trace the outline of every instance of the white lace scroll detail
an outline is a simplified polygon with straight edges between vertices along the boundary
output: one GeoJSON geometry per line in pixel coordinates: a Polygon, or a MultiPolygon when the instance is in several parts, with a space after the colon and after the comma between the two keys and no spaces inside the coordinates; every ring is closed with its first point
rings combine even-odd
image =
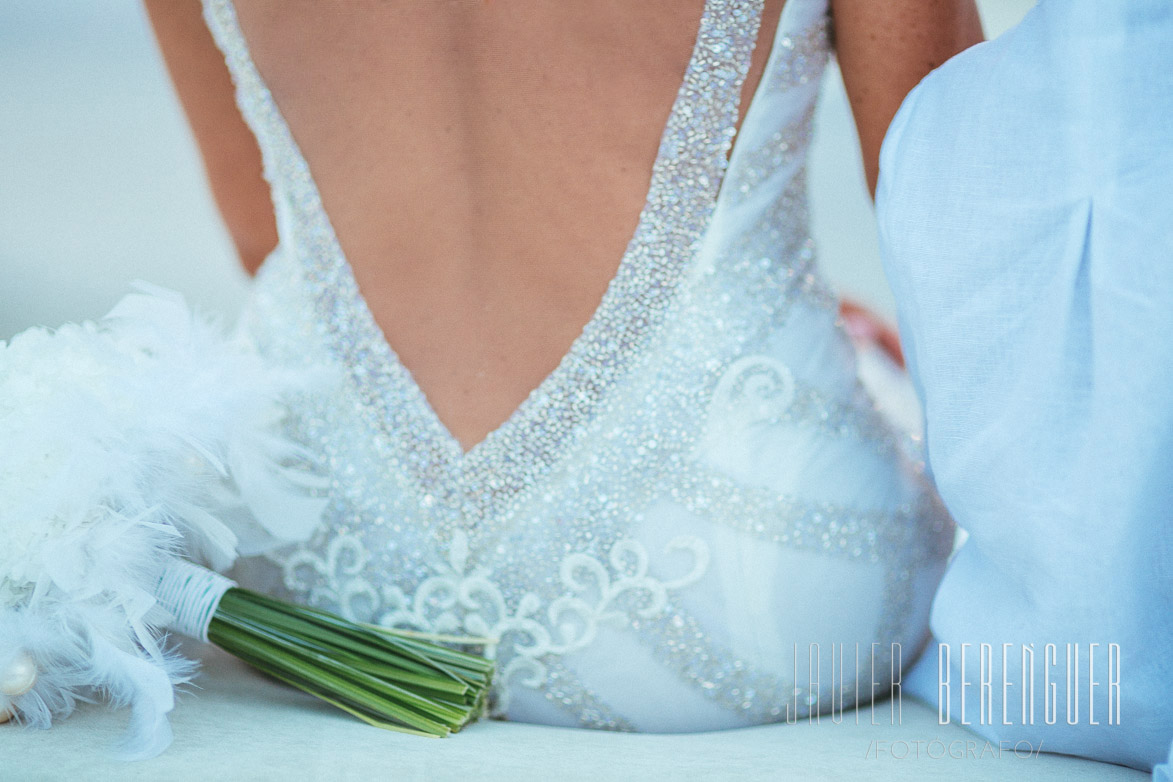
{"type": "Polygon", "coordinates": [[[311,593],[311,599],[334,606],[347,618],[362,619],[369,614],[356,610],[358,602],[375,598],[374,620],[386,627],[406,627],[433,633],[469,634],[493,639],[483,653],[501,665],[497,679],[500,696],[494,713],[503,714],[508,708],[510,683],[538,690],[547,683],[547,655],[562,656],[589,646],[603,625],[621,627],[634,616],[651,618],[666,610],[669,593],[696,583],[707,573],[711,557],[708,545],[698,537],[683,534],[665,543],[665,551],[691,555],[691,565],[676,578],[658,578],[649,571],[650,555],[643,543],[627,537],[614,541],[604,558],[580,551],[567,554],[557,566],[559,595],[544,595],[528,590],[510,600],[487,565],[470,566],[470,543],[466,531],[456,530],[443,568],[408,593],[392,583],[383,585],[381,592],[361,573],[370,556],[357,538],[340,536],[333,541],[324,557],[304,549],[283,564],[286,588],[311,593]],[[297,574],[307,566],[326,583],[317,587],[297,574]],[[512,636],[508,659],[497,659],[498,646],[506,635],[512,636]]]}

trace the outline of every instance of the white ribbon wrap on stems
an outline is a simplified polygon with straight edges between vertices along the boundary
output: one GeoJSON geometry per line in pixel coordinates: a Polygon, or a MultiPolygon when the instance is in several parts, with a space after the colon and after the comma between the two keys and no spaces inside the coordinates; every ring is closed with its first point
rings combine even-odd
{"type": "Polygon", "coordinates": [[[208,628],[222,597],[227,590],[236,586],[235,582],[215,572],[180,559],[174,559],[164,570],[155,591],[155,595],[161,606],[173,615],[170,629],[205,643],[209,641],[207,634],[208,628]]]}

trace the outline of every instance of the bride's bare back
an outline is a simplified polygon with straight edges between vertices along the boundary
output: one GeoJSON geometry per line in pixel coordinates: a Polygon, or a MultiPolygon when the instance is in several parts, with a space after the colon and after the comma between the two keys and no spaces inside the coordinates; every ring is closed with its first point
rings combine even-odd
{"type": "MultiPolygon", "coordinates": [[[[494,3],[466,2],[326,4],[312,0],[240,0],[237,15],[256,62],[314,173],[327,211],[375,318],[443,421],[467,447],[508,416],[557,364],[596,308],[636,226],[661,133],[689,60],[703,3],[698,0],[494,3]]],[[[756,70],[761,71],[766,47],[759,47],[756,70]]]]}
{"type": "MultiPolygon", "coordinates": [[[[595,309],[615,272],[643,207],[660,136],[691,54],[703,5],[702,0],[491,1],[322,3],[315,0],[237,0],[238,19],[259,68],[313,172],[341,245],[377,322],[445,425],[467,449],[497,427],[556,366],[595,309]]],[[[247,263],[272,242],[271,216],[257,229],[268,204],[257,204],[259,159],[241,166],[255,145],[230,107],[226,72],[206,32],[182,17],[174,0],[159,0],[148,7],[205,155],[214,191],[247,263]],[[199,84],[184,73],[203,73],[199,84]]],[[[899,0],[885,14],[862,10],[837,21],[844,72],[871,46],[917,43],[907,63],[900,49],[887,51],[888,77],[858,76],[852,97],[869,163],[898,101],[920,76],[973,37],[962,12],[939,10],[959,3],[899,0]],[[906,25],[899,34],[867,23],[894,23],[903,11],[906,25]],[[855,48],[842,40],[858,28],[855,48]],[[936,5],[934,13],[910,10],[919,5],[936,5]]],[[[760,78],[784,0],[766,0],[763,23],[742,95],[743,113],[760,78]]],[[[837,5],[866,7],[872,0],[846,0],[837,5]]]]}

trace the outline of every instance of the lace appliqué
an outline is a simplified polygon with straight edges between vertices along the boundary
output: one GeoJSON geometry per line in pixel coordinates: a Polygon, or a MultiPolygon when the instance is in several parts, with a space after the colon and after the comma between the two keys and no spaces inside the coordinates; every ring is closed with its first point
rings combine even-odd
{"type": "MultiPolygon", "coordinates": [[[[786,4],[775,49],[726,165],[736,126],[738,100],[761,14],[761,0],[707,0],[690,65],[662,138],[644,212],[610,291],[553,379],[536,390],[518,417],[468,456],[458,452],[372,321],[325,213],[309,169],[250,55],[229,0],[205,0],[206,17],[237,82],[239,104],[260,142],[282,225],[281,252],[260,271],[252,319],[272,356],[344,369],[348,381],[328,399],[305,401],[298,422],[327,459],[334,481],[321,533],[307,545],[270,556],[291,596],[363,621],[434,632],[487,637],[500,671],[489,702],[493,713],[525,713],[536,693],[586,727],[632,731],[632,724],[606,702],[617,694],[593,674],[612,665],[605,643],[615,632],[628,633],[687,688],[747,720],[776,722],[786,699],[801,707],[811,696],[770,666],[739,659],[695,595],[713,593],[735,601],[758,586],[751,579],[715,585],[727,553],[696,538],[646,538],[641,514],[655,502],[675,506],[688,519],[754,545],[774,545],[885,568],[884,600],[873,635],[885,640],[924,626],[912,609],[913,575],[948,555],[949,521],[930,490],[887,450],[891,435],[874,419],[871,404],[850,390],[849,348],[831,352],[830,372],[811,372],[804,340],[778,339],[795,330],[825,344],[837,301],[818,273],[808,227],[804,161],[819,76],[829,54],[825,2],[786,4]],[[806,482],[745,481],[723,467],[763,465],[767,447],[782,451],[799,439],[828,444],[844,456],[843,485],[817,495],[806,482]],[[872,481],[889,492],[879,504],[854,506],[856,460],[890,465],[872,481]]],[[[781,628],[801,640],[804,627],[781,628]]],[[[778,475],[803,476],[798,464],[778,475]]]]}
{"type": "Polygon", "coordinates": [[[657,578],[650,573],[648,549],[633,538],[619,538],[608,548],[606,561],[580,550],[564,556],[557,569],[560,594],[551,599],[529,590],[511,605],[486,565],[470,563],[469,537],[463,530],[456,530],[439,570],[407,591],[389,582],[378,588],[364,573],[370,557],[359,538],[348,536],[333,537],[322,555],[302,547],[283,560],[284,587],[308,595],[312,603],[336,606],[343,616],[358,621],[373,616],[378,624],[432,633],[470,635],[485,639],[483,653],[500,666],[490,699],[490,714],[501,717],[507,712],[512,684],[538,690],[546,688],[553,674],[563,689],[576,692],[563,705],[577,708],[584,697],[597,702],[585,719],[597,719],[624,730],[618,718],[603,719],[604,708],[595,695],[576,683],[570,671],[556,662],[557,658],[589,646],[604,624],[620,629],[631,627],[635,619],[656,619],[669,607],[669,594],[700,581],[710,567],[709,545],[694,535],[677,536],[667,543],[663,553],[684,552],[692,556],[686,572],[673,578],[657,578]]]}

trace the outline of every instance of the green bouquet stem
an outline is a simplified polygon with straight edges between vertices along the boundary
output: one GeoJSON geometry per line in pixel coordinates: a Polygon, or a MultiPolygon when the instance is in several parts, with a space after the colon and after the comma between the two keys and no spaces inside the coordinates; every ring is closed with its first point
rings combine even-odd
{"type": "MultiPolygon", "coordinates": [[[[313,695],[377,727],[424,736],[441,737],[456,732],[482,715],[493,672],[493,663],[484,658],[430,641],[428,635],[351,622],[326,611],[286,602],[244,589],[232,587],[223,595],[207,629],[209,641],[270,676],[313,695]]],[[[483,642],[488,639],[442,636],[447,639],[467,643],[483,642]]]]}
{"type": "Polygon", "coordinates": [[[424,736],[442,737],[457,731],[484,714],[494,666],[488,659],[443,645],[492,643],[494,639],[429,634],[353,622],[321,609],[291,603],[238,587],[225,577],[183,559],[173,558],[161,569],[154,596],[172,616],[171,627],[178,632],[214,644],[270,676],[309,693],[377,727],[424,736]]]}

